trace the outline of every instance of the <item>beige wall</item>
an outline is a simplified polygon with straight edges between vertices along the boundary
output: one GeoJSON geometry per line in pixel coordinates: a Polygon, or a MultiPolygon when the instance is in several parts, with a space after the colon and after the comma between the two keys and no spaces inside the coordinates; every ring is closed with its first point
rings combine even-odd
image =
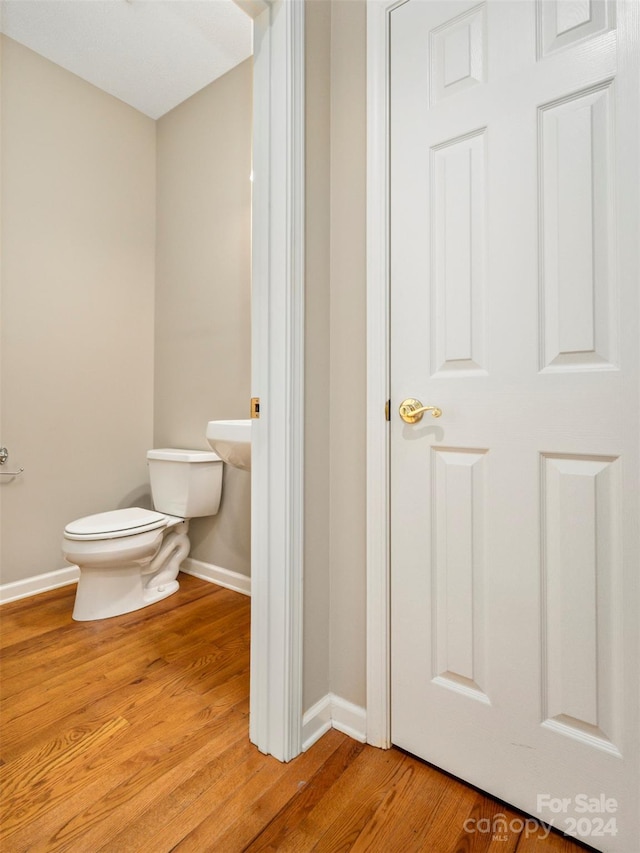
{"type": "Polygon", "coordinates": [[[364,0],[338,0],[332,3],[331,57],[331,371],[331,689],[333,693],[361,706],[366,704],[366,421],[364,413],[366,404],[366,8],[364,0]]]}
{"type": "Polygon", "coordinates": [[[366,570],[365,566],[366,426],[364,411],[366,395],[366,9],[364,0],[310,1],[306,5],[307,143],[307,276],[306,450],[306,494],[305,606],[304,627],[305,669],[303,705],[306,710],[329,691],[362,707],[366,704],[366,570]]]}
{"type": "MultiPolygon", "coordinates": [[[[177,108],[157,123],[20,45],[2,37],[2,320],[0,441],[11,450],[10,464],[25,466],[23,477],[2,483],[1,584],[63,568],[61,533],[66,522],[83,515],[134,504],[149,505],[145,451],[152,446],[206,447],[205,430],[208,419],[246,416],[250,379],[250,218],[251,60],[244,63],[177,108]]],[[[217,518],[192,521],[192,557],[249,574],[249,474],[225,471],[223,506],[217,518]]]]}
{"type": "Polygon", "coordinates": [[[25,466],[23,477],[2,484],[2,583],[62,568],[61,535],[65,523],[79,516],[133,503],[146,488],[145,452],[152,439],[155,164],[155,122],[11,40],[2,37],[2,378],[1,441],[11,450],[10,464],[25,466]]]}
{"type": "MultiPolygon", "coordinates": [[[[248,59],[161,118],[157,124],[157,221],[155,351],[155,445],[208,449],[205,432],[208,420],[249,417],[251,334],[250,324],[252,59],[248,59]]],[[[225,466],[222,505],[217,517],[193,520],[190,527],[191,557],[245,574],[250,574],[250,473],[225,466]]]]}

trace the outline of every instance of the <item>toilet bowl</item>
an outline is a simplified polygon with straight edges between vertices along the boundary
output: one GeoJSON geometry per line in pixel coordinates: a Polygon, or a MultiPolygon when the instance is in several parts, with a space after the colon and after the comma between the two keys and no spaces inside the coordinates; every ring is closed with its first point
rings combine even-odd
{"type": "Polygon", "coordinates": [[[173,449],[158,449],[147,453],[154,511],[136,507],[104,512],[79,519],[66,526],[63,538],[63,552],[66,560],[76,565],[80,572],[72,618],[77,621],[87,621],[112,617],[143,608],[175,593],[179,587],[177,577],[181,563],[189,553],[188,524],[190,518],[214,515],[218,512],[221,495],[223,462],[214,452],[173,449]]]}

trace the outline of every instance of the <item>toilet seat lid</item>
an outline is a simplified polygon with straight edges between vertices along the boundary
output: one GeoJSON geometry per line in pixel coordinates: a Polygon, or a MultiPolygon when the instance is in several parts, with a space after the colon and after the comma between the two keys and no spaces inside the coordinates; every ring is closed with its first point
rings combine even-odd
{"type": "Polygon", "coordinates": [[[106,539],[138,534],[166,526],[167,519],[164,514],[141,508],[133,507],[118,510],[105,512],[81,518],[68,524],[65,529],[65,535],[71,539],[106,539]]]}

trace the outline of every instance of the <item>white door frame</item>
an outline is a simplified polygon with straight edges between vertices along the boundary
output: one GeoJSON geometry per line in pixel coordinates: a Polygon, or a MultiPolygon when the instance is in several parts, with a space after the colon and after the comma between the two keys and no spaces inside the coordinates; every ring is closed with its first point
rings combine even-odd
{"type": "Polygon", "coordinates": [[[385,749],[391,747],[390,672],[390,602],[389,429],[383,413],[389,397],[390,316],[389,311],[389,31],[390,12],[407,0],[367,0],[367,571],[367,742],[385,749]]]}
{"type": "Polygon", "coordinates": [[[302,751],[302,633],[304,342],[304,0],[274,0],[254,18],[254,83],[252,273],[252,396],[261,398],[260,418],[252,423],[252,578],[250,740],[262,751],[286,762],[302,751]]]}

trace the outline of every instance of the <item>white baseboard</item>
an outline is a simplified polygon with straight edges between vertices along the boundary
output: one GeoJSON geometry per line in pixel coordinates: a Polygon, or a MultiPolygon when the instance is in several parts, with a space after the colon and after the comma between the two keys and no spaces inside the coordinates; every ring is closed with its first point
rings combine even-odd
{"type": "Polygon", "coordinates": [[[366,713],[365,709],[329,692],[303,715],[302,749],[305,751],[332,727],[361,742],[366,742],[366,713]]]}
{"type": "Polygon", "coordinates": [[[211,564],[190,558],[186,558],[181,565],[180,570],[185,573],[210,582],[234,591],[250,596],[251,594],[251,579],[245,575],[211,564]]]}
{"type": "Polygon", "coordinates": [[[332,712],[333,728],[334,728],[361,742],[366,742],[366,710],[338,696],[332,696],[332,712]]]}
{"type": "Polygon", "coordinates": [[[79,570],[76,566],[67,566],[62,569],[34,576],[21,580],[0,585],[0,604],[7,603],[78,582],[79,570]]]}
{"type": "Polygon", "coordinates": [[[325,734],[328,730],[332,728],[331,705],[331,694],[328,694],[312,706],[303,716],[302,745],[302,750],[305,751],[325,734]]]}
{"type": "MultiPolygon", "coordinates": [[[[38,594],[77,582],[79,577],[79,569],[75,566],[68,566],[59,570],[0,585],[0,605],[38,594]]],[[[210,564],[188,558],[181,564],[181,571],[194,576],[246,595],[250,595],[251,580],[244,575],[210,564]]]]}

